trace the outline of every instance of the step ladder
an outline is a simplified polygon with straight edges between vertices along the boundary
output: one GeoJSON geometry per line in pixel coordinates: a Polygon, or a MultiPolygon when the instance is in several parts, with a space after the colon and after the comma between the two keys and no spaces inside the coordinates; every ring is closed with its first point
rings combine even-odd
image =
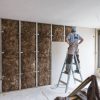
{"type": "Polygon", "coordinates": [[[71,74],[71,72],[74,80],[75,83],[75,81],[82,82],[83,78],[82,80],[82,77],[79,67],[78,61],[75,53],[73,56],[73,58],[72,63],[70,65],[69,73],[67,74],[64,72],[64,70],[67,65],[66,61],[67,59],[67,55],[64,62],[63,67],[61,71],[61,72],[58,82],[57,87],[59,87],[60,83],[64,83],[62,84],[66,85],[65,92],[66,94],[68,87],[69,81],[71,74]],[[64,74],[68,75],[67,78],[67,82],[62,81],[61,78],[63,77],[63,73],[64,74]],[[74,71],[72,67],[73,65],[73,64],[77,66],[76,67],[78,71],[79,72],[75,72],[75,69],[74,71]],[[81,79],[75,78],[75,74],[79,74],[80,78],[81,79]],[[74,60],[74,63],[73,62],[74,60]]]}

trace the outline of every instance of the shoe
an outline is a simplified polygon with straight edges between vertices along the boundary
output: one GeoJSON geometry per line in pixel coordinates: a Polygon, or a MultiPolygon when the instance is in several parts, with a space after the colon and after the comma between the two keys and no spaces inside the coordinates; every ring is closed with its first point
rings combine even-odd
{"type": "Polygon", "coordinates": [[[79,73],[79,70],[77,69],[73,72],[78,73],[79,73]]]}
{"type": "Polygon", "coordinates": [[[70,73],[69,72],[65,70],[64,73],[66,74],[70,73]]]}

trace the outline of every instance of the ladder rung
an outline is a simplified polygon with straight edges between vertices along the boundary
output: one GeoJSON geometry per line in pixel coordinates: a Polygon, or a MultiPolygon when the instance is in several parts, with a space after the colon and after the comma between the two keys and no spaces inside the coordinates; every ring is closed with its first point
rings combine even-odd
{"type": "Polygon", "coordinates": [[[76,78],[73,78],[77,81],[79,82],[83,82],[82,81],[76,78]]]}
{"type": "Polygon", "coordinates": [[[73,73],[78,74],[80,74],[80,72],[77,72],[73,71],[73,73]]]}
{"type": "Polygon", "coordinates": [[[68,76],[68,73],[62,72],[63,74],[67,74],[68,76]]]}
{"type": "Polygon", "coordinates": [[[66,85],[68,84],[63,81],[61,79],[60,82],[66,85]]]}

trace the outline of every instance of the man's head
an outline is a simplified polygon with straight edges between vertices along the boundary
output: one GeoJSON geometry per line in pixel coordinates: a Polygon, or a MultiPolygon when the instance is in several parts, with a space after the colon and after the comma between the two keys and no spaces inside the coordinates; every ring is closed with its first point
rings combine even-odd
{"type": "Polygon", "coordinates": [[[72,28],[72,33],[75,32],[76,32],[76,27],[74,25],[72,28]]]}

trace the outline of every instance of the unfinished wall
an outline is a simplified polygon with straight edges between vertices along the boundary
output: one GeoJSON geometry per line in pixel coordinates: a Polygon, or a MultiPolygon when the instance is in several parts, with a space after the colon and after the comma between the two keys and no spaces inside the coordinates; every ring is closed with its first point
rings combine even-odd
{"type": "Polygon", "coordinates": [[[51,83],[51,25],[49,24],[43,24],[39,23],[38,26],[38,35],[39,33],[38,38],[38,72],[39,70],[38,79],[38,84],[39,86],[48,85],[51,83]]]}
{"type": "Polygon", "coordinates": [[[2,54],[2,63],[0,69],[2,69],[2,76],[0,76],[2,80],[2,89],[1,91],[3,92],[15,90],[33,87],[37,86],[36,85],[36,84],[40,86],[43,85],[49,85],[51,82],[51,25],[49,24],[38,24],[38,29],[39,37],[36,33],[36,23],[32,22],[18,21],[13,20],[1,19],[2,21],[1,25],[2,27],[3,34],[1,34],[2,38],[1,43],[2,41],[2,52],[5,52],[3,53],[2,54]],[[36,52],[38,52],[38,56],[37,54],[38,60],[38,69],[39,73],[37,73],[36,66],[36,52]],[[38,36],[37,42],[39,43],[36,43],[36,37],[38,36]],[[38,49],[36,48],[36,44],[38,45],[38,49]],[[38,77],[36,77],[36,72],[38,75],[38,77]],[[36,83],[36,81],[38,78],[38,83],[36,83]]]}
{"type": "Polygon", "coordinates": [[[18,37],[18,21],[12,20],[7,20],[3,19],[2,22],[2,32],[3,30],[2,35],[2,53],[3,51],[2,56],[2,74],[3,78],[2,83],[2,90],[3,92],[7,91],[18,90],[19,88],[19,78],[18,80],[19,71],[18,56],[18,40],[19,42],[18,37]]]}
{"type": "Polygon", "coordinates": [[[7,19],[1,19],[2,22],[1,25],[2,28],[0,28],[0,35],[2,38],[0,43],[2,43],[1,48],[0,50],[2,51],[1,54],[1,60],[2,64],[0,65],[0,69],[3,71],[0,71],[0,92],[4,92],[16,90],[21,89],[29,88],[39,86],[47,85],[51,84],[51,24],[45,24],[41,23],[37,24],[38,27],[36,28],[36,23],[32,22],[20,21],[11,20],[7,19]],[[4,33],[1,33],[2,32],[4,33]]]}
{"type": "MultiPolygon", "coordinates": [[[[1,92],[11,91],[20,89],[31,88],[31,87],[47,85],[57,83],[60,73],[67,50],[68,45],[65,41],[66,37],[72,28],[70,26],[54,25],[42,23],[38,23],[22,21],[9,20],[5,19],[1,19],[2,21],[1,30],[4,31],[0,35],[2,37],[1,42],[2,43],[1,50],[2,59],[1,60],[2,63],[0,67],[2,70],[0,74],[1,80],[0,84],[1,82],[0,88],[2,88],[1,92]],[[51,44],[52,40],[53,42],[51,47],[51,44]],[[51,54],[52,51],[52,56],[51,54]],[[52,68],[52,73],[51,71],[52,68]]],[[[81,33],[82,37],[83,37],[85,42],[81,45],[79,46],[80,50],[80,56],[81,62],[82,68],[81,66],[82,71],[83,79],[92,74],[93,74],[94,69],[94,54],[93,56],[94,50],[94,45],[93,47],[94,40],[94,36],[93,38],[94,33],[94,29],[82,28],[77,28],[77,32],[81,33]],[[91,66],[91,72],[89,69],[87,66],[91,66]],[[91,60],[89,60],[89,57],[91,57],[91,60]],[[87,69],[87,67],[89,71],[88,73],[87,69]],[[86,72],[85,74],[83,73],[86,72]]]]}

